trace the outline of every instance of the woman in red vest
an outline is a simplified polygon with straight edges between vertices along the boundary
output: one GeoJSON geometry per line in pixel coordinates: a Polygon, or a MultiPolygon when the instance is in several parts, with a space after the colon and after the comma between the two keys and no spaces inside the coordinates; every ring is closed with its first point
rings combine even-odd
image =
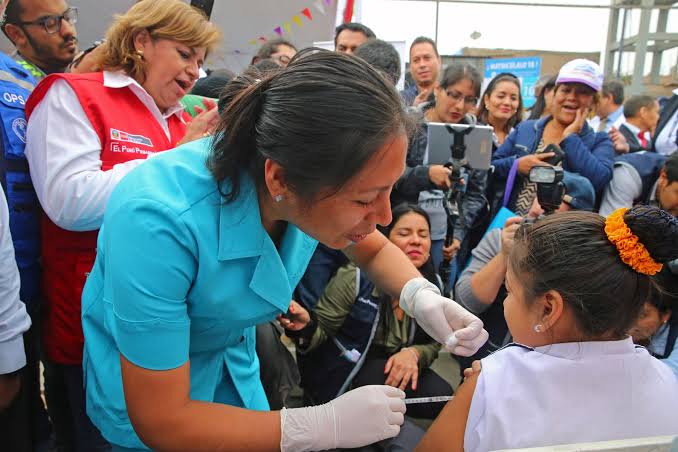
{"type": "Polygon", "coordinates": [[[82,288],[95,260],[97,235],[110,194],[120,180],[149,156],[203,136],[210,131],[219,117],[215,109],[204,112],[189,124],[179,100],[191,89],[207,54],[221,37],[217,28],[200,12],[179,0],[143,1],[136,4],[125,14],[118,17],[108,32],[105,46],[101,53],[102,72],[83,74],[52,74],[37,86],[26,105],[28,123],[26,152],[37,195],[45,213],[42,224],[43,289],[47,300],[43,334],[45,347],[48,404],[57,429],[58,441],[74,437],[74,451],[108,450],[108,446],[85,414],[82,368],[83,336],[80,315],[82,288]]]}

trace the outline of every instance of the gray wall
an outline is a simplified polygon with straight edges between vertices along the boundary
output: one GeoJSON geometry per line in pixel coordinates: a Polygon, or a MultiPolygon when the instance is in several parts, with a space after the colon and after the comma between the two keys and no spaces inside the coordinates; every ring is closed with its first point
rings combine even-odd
{"type": "MultiPolygon", "coordinates": [[[[322,14],[316,6],[317,0],[216,0],[211,19],[218,24],[223,34],[223,41],[207,61],[206,67],[213,68],[226,67],[235,71],[240,71],[248,64],[258,47],[247,44],[249,40],[264,36],[270,39],[277,36],[273,29],[287,21],[292,24],[292,34],[285,33],[283,37],[291,41],[299,48],[309,46],[315,41],[333,40],[333,32],[336,14],[336,1],[332,1],[332,6],[326,6],[325,0],[320,0],[327,14],[322,14]],[[314,19],[310,22],[300,11],[308,6],[314,19]],[[296,14],[302,19],[303,27],[299,27],[291,20],[296,14]]],[[[68,3],[79,8],[79,20],[77,26],[81,48],[86,48],[94,41],[103,37],[115,14],[125,12],[136,0],[70,0],[68,3]]],[[[12,46],[3,36],[0,42],[0,50],[7,52],[12,46]]]]}

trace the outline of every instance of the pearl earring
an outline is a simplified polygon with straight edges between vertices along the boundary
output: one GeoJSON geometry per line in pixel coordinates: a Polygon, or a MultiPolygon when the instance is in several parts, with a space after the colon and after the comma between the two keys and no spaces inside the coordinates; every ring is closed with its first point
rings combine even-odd
{"type": "Polygon", "coordinates": [[[281,202],[284,198],[285,197],[281,194],[279,194],[274,197],[275,202],[281,202]]]}
{"type": "Polygon", "coordinates": [[[537,333],[541,333],[542,331],[542,325],[540,324],[538,324],[534,326],[534,331],[537,333]]]}

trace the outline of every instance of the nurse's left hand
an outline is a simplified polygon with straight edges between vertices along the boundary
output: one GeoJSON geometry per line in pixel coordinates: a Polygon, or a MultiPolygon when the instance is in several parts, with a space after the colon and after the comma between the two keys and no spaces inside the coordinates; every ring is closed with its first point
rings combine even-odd
{"type": "Polygon", "coordinates": [[[280,324],[285,330],[298,331],[307,326],[311,320],[309,312],[305,308],[292,299],[288,312],[284,315],[278,315],[277,319],[280,324]]]}
{"type": "Polygon", "coordinates": [[[434,339],[444,345],[447,350],[459,356],[472,356],[486,342],[489,336],[480,319],[452,300],[441,296],[437,287],[424,278],[419,277],[408,281],[403,288],[400,297],[400,307],[409,315],[415,318],[418,324],[434,339]]]}

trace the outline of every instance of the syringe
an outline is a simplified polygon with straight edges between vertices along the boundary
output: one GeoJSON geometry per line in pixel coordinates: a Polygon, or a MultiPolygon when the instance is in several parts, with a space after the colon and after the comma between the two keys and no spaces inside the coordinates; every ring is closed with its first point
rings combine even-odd
{"type": "Polygon", "coordinates": [[[451,400],[454,396],[431,396],[433,397],[410,398],[403,399],[405,404],[416,404],[427,403],[446,402],[451,400]]]}

